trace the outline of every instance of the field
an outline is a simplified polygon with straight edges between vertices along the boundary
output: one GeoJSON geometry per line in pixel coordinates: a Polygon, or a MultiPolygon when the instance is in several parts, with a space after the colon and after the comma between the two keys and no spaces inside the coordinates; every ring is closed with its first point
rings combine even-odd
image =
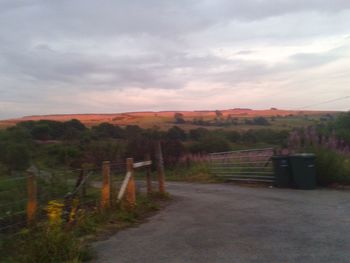
{"type": "MultiPolygon", "coordinates": [[[[89,236],[97,236],[111,225],[117,228],[134,223],[148,213],[158,210],[158,201],[169,198],[167,193],[143,195],[137,195],[136,207],[131,207],[122,202],[117,202],[116,197],[126,170],[126,158],[133,158],[136,162],[150,158],[156,165],[161,159],[165,169],[165,176],[168,181],[183,181],[195,183],[225,182],[231,179],[243,181],[270,182],[275,180],[269,159],[272,154],[285,154],[297,152],[313,153],[317,156],[315,165],[318,186],[346,187],[350,182],[350,139],[349,135],[350,113],[306,111],[232,109],[220,111],[143,112],[112,114],[86,114],[30,116],[0,122],[2,127],[17,126],[0,130],[0,241],[1,263],[5,257],[13,260],[3,262],[47,263],[52,258],[59,259],[54,262],[79,262],[92,257],[83,240],[89,236]],[[215,154],[216,166],[208,153],[225,152],[244,149],[255,149],[241,155],[231,154],[215,154]],[[28,204],[36,204],[37,208],[35,220],[31,211],[26,209],[28,204]],[[31,223],[35,221],[40,228],[25,228],[27,221],[31,223]],[[110,171],[101,167],[104,161],[110,161],[110,171]],[[163,153],[162,159],[157,153],[160,146],[163,153]],[[105,196],[109,203],[110,209],[106,209],[105,196]],[[35,173],[31,180],[27,180],[30,173],[35,173]],[[112,185],[104,187],[109,180],[112,185]],[[156,126],[163,130],[150,129],[156,126]],[[36,183],[30,183],[35,176],[36,183]]],[[[160,166],[155,165],[149,169],[155,179],[160,166]]],[[[145,171],[135,174],[135,178],[145,181],[145,171]]],[[[145,191],[143,184],[129,189],[145,191]]]]}
{"type": "MultiPolygon", "coordinates": [[[[72,119],[77,119],[86,125],[91,127],[100,123],[105,122],[121,126],[132,125],[138,125],[143,128],[151,128],[155,126],[159,127],[163,130],[166,130],[173,126],[175,122],[174,115],[177,113],[182,115],[184,122],[180,124],[183,129],[187,130],[203,126],[209,129],[215,129],[220,125],[202,125],[194,124],[193,121],[197,119],[204,121],[213,121],[217,116],[217,111],[207,111],[181,111],[137,112],[106,114],[75,114],[45,115],[27,116],[20,118],[4,120],[0,121],[0,128],[11,126],[19,122],[28,121],[46,120],[65,121],[72,119]]],[[[240,129],[242,130],[262,127],[259,125],[247,125],[244,120],[251,119],[258,117],[265,117],[270,123],[269,127],[279,129],[283,129],[311,125],[323,118],[328,118],[339,113],[334,111],[307,111],[285,110],[276,109],[262,110],[240,109],[219,110],[221,114],[220,119],[225,120],[231,118],[236,120],[236,125],[226,125],[222,128],[229,129],[240,129]]]]}

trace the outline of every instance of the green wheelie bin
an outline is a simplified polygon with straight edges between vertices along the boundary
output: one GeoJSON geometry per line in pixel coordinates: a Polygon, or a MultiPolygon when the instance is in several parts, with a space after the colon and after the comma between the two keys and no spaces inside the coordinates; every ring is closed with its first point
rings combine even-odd
{"type": "Polygon", "coordinates": [[[280,187],[291,187],[292,185],[291,171],[289,159],[289,156],[272,156],[272,160],[275,178],[275,186],[280,187]]]}
{"type": "Polygon", "coordinates": [[[302,153],[300,154],[296,154],[292,155],[289,157],[291,168],[292,174],[292,178],[293,186],[299,189],[315,189],[316,187],[316,180],[315,159],[315,155],[310,153],[302,153]]]}

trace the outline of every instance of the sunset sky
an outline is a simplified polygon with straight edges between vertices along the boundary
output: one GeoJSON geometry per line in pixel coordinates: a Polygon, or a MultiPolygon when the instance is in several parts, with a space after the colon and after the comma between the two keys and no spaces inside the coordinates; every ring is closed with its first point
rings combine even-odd
{"type": "Polygon", "coordinates": [[[308,106],[315,109],[350,110],[350,0],[344,0],[172,0],[122,1],[62,0],[58,1],[38,0],[0,0],[0,119],[26,115],[64,113],[107,113],[150,110],[176,110],[221,109],[244,107],[258,109],[274,107],[288,109],[301,109],[308,106]],[[338,98],[342,99],[327,103],[321,103],[338,98]]]}

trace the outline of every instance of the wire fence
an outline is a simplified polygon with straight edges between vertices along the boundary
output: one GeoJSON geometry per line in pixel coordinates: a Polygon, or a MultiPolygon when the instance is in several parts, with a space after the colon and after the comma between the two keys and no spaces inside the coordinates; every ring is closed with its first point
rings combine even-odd
{"type": "Polygon", "coordinates": [[[26,207],[27,201],[26,176],[19,174],[17,174],[12,177],[8,177],[0,179],[0,233],[4,232],[8,232],[15,228],[25,225],[26,221],[26,207]]]}
{"type": "MultiPolygon", "coordinates": [[[[57,221],[64,227],[73,225],[81,214],[88,216],[90,212],[94,211],[103,212],[103,210],[119,203],[125,196],[125,202],[129,207],[134,208],[136,204],[136,189],[140,190],[135,181],[134,177],[140,175],[135,173],[134,169],[140,171],[146,179],[146,184],[147,194],[152,194],[152,188],[151,167],[153,163],[147,154],[144,161],[134,163],[132,158],[126,159],[126,162],[113,162],[105,161],[99,167],[87,165],[79,169],[69,170],[42,170],[32,167],[25,172],[13,174],[10,176],[0,176],[0,241],[2,236],[10,236],[17,233],[26,226],[41,224],[43,222],[53,222],[57,221]]],[[[165,194],[165,181],[163,160],[160,142],[156,144],[156,158],[158,182],[158,189],[160,194],[165,194]]]]}
{"type": "MultiPolygon", "coordinates": [[[[33,167],[28,171],[12,176],[0,177],[0,237],[3,235],[10,235],[17,232],[29,223],[30,205],[34,206],[35,212],[35,222],[41,222],[52,219],[58,213],[61,220],[68,223],[74,222],[74,216],[83,211],[85,212],[99,209],[103,184],[103,172],[102,167],[54,171],[44,170],[39,170],[33,167]],[[35,178],[35,199],[34,201],[29,197],[30,187],[29,180],[30,174],[34,174],[35,178]]],[[[126,172],[126,162],[111,162],[108,166],[110,182],[110,200],[115,203],[116,197],[126,172]]]]}

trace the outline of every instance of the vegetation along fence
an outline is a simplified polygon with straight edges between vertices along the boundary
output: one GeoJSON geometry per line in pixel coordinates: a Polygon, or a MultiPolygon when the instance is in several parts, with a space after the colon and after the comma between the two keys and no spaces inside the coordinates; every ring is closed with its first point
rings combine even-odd
{"type": "MultiPolygon", "coordinates": [[[[97,212],[105,210],[111,207],[120,204],[126,205],[133,208],[136,204],[136,189],[140,189],[135,186],[134,172],[143,168],[146,175],[147,194],[152,193],[151,168],[152,162],[148,156],[144,161],[134,163],[133,158],[128,158],[125,163],[117,163],[106,161],[102,163],[101,167],[93,168],[85,168],[67,171],[40,171],[32,167],[27,170],[25,174],[12,177],[0,178],[0,236],[15,233],[22,228],[29,225],[34,225],[38,222],[42,222],[46,220],[59,222],[66,227],[73,226],[78,218],[92,211],[97,212]],[[67,189],[71,189],[71,191],[67,193],[67,189]]],[[[164,169],[160,152],[157,162],[159,189],[161,193],[165,193],[164,180],[164,169]]]]}
{"type": "Polygon", "coordinates": [[[273,167],[272,168],[271,158],[274,152],[274,148],[265,148],[261,149],[255,149],[235,151],[226,152],[210,153],[210,171],[213,175],[224,178],[230,181],[251,181],[274,182],[273,167]]]}

